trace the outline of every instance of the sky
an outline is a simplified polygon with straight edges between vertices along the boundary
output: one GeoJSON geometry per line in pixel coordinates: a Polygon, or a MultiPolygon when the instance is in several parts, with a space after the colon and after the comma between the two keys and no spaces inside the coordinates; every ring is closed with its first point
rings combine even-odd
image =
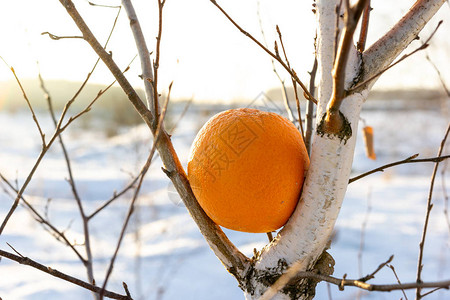
{"type": "MultiPolygon", "coordinates": [[[[172,98],[193,98],[197,100],[216,100],[229,101],[254,98],[262,92],[279,87],[280,83],[272,70],[271,58],[233,26],[209,0],[167,0],[164,8],[159,90],[165,92],[173,80],[172,98]]],[[[56,41],[40,33],[47,32],[60,36],[75,36],[81,34],[58,0],[18,0],[12,1],[0,0],[0,56],[15,69],[20,79],[37,77],[37,60],[44,79],[83,81],[97,59],[87,43],[80,39],[64,39],[56,41]]],[[[311,10],[312,1],[278,0],[223,0],[218,2],[242,27],[263,42],[262,27],[268,44],[272,50],[276,37],[275,25],[279,25],[290,62],[302,81],[308,82],[313,59],[313,39],[315,31],[315,19],[311,10]]],[[[404,88],[439,88],[439,79],[435,71],[425,58],[423,51],[385,74],[374,87],[383,89],[404,88]]],[[[395,23],[412,4],[412,0],[374,1],[368,43],[372,43],[395,23]]],[[[125,68],[137,52],[124,10],[122,10],[108,49],[120,67],[125,68]]],[[[101,43],[105,42],[117,13],[116,9],[92,6],[85,0],[74,0],[75,5],[101,43]]],[[[427,51],[440,70],[445,81],[450,85],[450,22],[444,22],[427,51]]],[[[157,1],[135,0],[134,4],[150,50],[155,50],[157,28],[157,1]]],[[[100,65],[91,78],[91,82],[108,84],[114,80],[104,66],[100,65]]],[[[439,13],[424,30],[425,39],[440,19],[450,20],[450,5],[444,5],[439,13]]],[[[126,76],[134,86],[141,87],[139,62],[135,61],[126,76]]],[[[11,80],[13,77],[6,64],[0,63],[0,80],[11,80]]],[[[120,5],[120,1],[97,0],[98,4],[120,5]]],[[[290,81],[287,73],[277,66],[282,79],[290,81]]],[[[420,45],[417,41],[410,50],[420,45]]]]}

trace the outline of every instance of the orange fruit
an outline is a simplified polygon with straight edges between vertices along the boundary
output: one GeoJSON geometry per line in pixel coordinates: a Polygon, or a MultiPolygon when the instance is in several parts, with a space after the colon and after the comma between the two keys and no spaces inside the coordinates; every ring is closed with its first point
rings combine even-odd
{"type": "Polygon", "coordinates": [[[245,108],[226,110],[214,116],[201,128],[192,145],[188,165],[188,178],[197,200],[208,216],[217,224],[230,229],[247,232],[268,232],[276,230],[283,226],[294,211],[300,195],[305,173],[309,166],[309,159],[301,134],[291,122],[278,114],[245,108]]]}

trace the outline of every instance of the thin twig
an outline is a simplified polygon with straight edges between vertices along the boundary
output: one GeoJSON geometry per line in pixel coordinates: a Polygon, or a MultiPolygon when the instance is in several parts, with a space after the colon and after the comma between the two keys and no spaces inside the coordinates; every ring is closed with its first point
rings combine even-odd
{"type": "Polygon", "coordinates": [[[121,8],[121,6],[113,6],[107,5],[97,4],[90,1],[87,1],[89,5],[98,7],[113,8],[121,8]]]}
{"type": "MultiPolygon", "coordinates": [[[[376,270],[370,274],[360,279],[346,279],[346,275],[342,278],[337,278],[332,276],[320,274],[318,271],[304,271],[296,272],[287,282],[291,280],[310,279],[327,282],[336,285],[342,290],[347,286],[351,286],[370,291],[388,292],[396,290],[416,289],[417,287],[424,288],[441,288],[450,289],[450,280],[431,282],[427,282],[417,283],[417,282],[398,284],[369,284],[367,281],[374,278],[376,273],[389,264],[392,261],[393,255],[385,262],[380,264],[376,270]]],[[[272,299],[276,292],[282,289],[286,285],[277,285],[276,283],[288,273],[284,273],[258,300],[267,300],[272,299]],[[276,284],[276,289],[273,288],[276,284]]],[[[291,268],[286,272],[290,272],[291,268]]]]}
{"type": "MultiPolygon", "coordinates": [[[[288,119],[295,124],[296,120],[292,111],[292,109],[289,102],[289,99],[285,82],[281,77],[278,72],[276,68],[274,59],[272,57],[271,59],[272,69],[275,74],[280,82],[281,86],[281,90],[283,101],[286,111],[288,115],[288,119]]],[[[265,32],[263,28],[262,20],[260,12],[260,1],[258,0],[257,3],[257,14],[260,30],[263,38],[264,44],[265,47],[268,48],[267,40],[266,39],[265,32]]]]}
{"type": "MultiPolygon", "coordinates": [[[[434,168],[431,179],[428,198],[427,201],[427,206],[426,213],[422,235],[422,237],[419,246],[419,254],[417,270],[417,280],[416,278],[417,283],[422,283],[421,275],[423,267],[423,263],[424,249],[426,237],[429,221],[431,210],[433,206],[432,202],[432,198],[435,180],[438,168],[440,162],[436,162],[434,168]]],[[[442,141],[441,142],[437,157],[441,157],[443,151],[445,146],[445,144],[450,132],[450,124],[449,122],[446,132],[442,141]]],[[[416,300],[420,300],[422,297],[421,293],[421,289],[419,286],[416,290],[416,300]]]]}
{"type": "Polygon", "coordinates": [[[22,85],[13,67],[9,66],[5,60],[1,57],[0,57],[3,61],[10,69],[22,93],[22,95],[25,100],[30,111],[32,115],[33,120],[39,132],[40,137],[42,142],[42,146],[45,147],[46,143],[45,139],[45,135],[42,130],[39,122],[36,116],[33,108],[25,90],[22,85]]]}
{"type": "MultiPolygon", "coordinates": [[[[105,90],[99,92],[92,102],[83,110],[75,116],[69,118],[69,119],[63,126],[63,120],[70,106],[76,98],[79,93],[86,83],[87,79],[86,80],[75,95],[65,106],[62,112],[54,133],[49,142],[43,145],[41,151],[32,168],[19,191],[14,202],[3,221],[0,227],[0,236],[9,220],[12,215],[16,209],[23,194],[34,175],[40,163],[58,136],[74,121],[89,111],[94,103],[113,85],[108,86],[105,90]]],[[[90,75],[89,73],[88,79],[90,75]]]]}
{"type": "Polygon", "coordinates": [[[436,287],[438,288],[434,288],[434,289],[423,294],[422,293],[422,298],[424,298],[429,295],[439,290],[444,289],[441,287],[436,287]]]}
{"type": "MultiPolygon", "coordinates": [[[[395,270],[394,266],[393,266],[389,264],[386,266],[389,267],[392,271],[399,285],[400,283],[401,285],[401,282],[395,270]]],[[[402,291],[403,295],[405,298],[405,300],[408,300],[408,298],[404,290],[405,289],[400,290],[402,291]]]]}
{"type": "MultiPolygon", "coordinates": [[[[306,111],[305,126],[306,128],[304,141],[305,139],[305,145],[309,156],[311,156],[312,135],[313,131],[314,122],[313,117],[314,119],[314,106],[312,102],[308,101],[306,104],[306,111]]],[[[317,72],[318,65],[317,56],[315,55],[313,66],[310,75],[309,90],[312,95],[316,94],[315,93],[315,79],[317,72]]],[[[317,38],[317,33],[316,36],[317,38]]]]}
{"type": "MultiPolygon", "coordinates": [[[[150,59],[150,55],[137,15],[131,1],[129,0],[122,0],[122,4],[124,7],[130,22],[130,27],[132,31],[138,52],[141,64],[142,76],[144,85],[147,104],[147,108],[153,111],[154,108],[157,107],[154,96],[155,95],[154,91],[153,78],[153,67],[150,59]]],[[[153,112],[153,118],[156,118],[156,114],[153,112]]]]}
{"type": "MultiPolygon", "coordinates": [[[[0,256],[4,257],[17,262],[24,265],[27,265],[34,268],[58,278],[71,283],[98,294],[101,290],[101,288],[92,284],[83,281],[52,268],[41,264],[27,257],[22,256],[18,256],[0,249],[0,256]]],[[[104,291],[104,296],[113,299],[128,300],[132,300],[132,298],[128,296],[119,294],[109,291],[104,291]]]]}
{"type": "Polygon", "coordinates": [[[445,160],[450,158],[450,155],[445,155],[438,157],[427,158],[421,159],[415,159],[420,154],[415,154],[403,160],[387,164],[369,171],[357,176],[353,177],[349,179],[349,183],[351,183],[362,178],[377,172],[382,172],[386,169],[395,166],[403,164],[412,163],[433,162],[437,163],[445,160]]]}
{"type": "Polygon", "coordinates": [[[289,68],[285,62],[277,55],[272,52],[260,42],[256,39],[249,33],[246,31],[231,18],[222,7],[218,4],[216,0],[210,0],[238,30],[243,34],[249,38],[265,51],[267,53],[282,65],[285,70],[289,73],[302,88],[306,99],[312,101],[317,104],[317,100],[311,95],[306,87],[298,77],[293,69],[289,68]]]}
{"type": "Polygon", "coordinates": [[[449,233],[450,235],[450,226],[449,207],[449,196],[447,192],[446,185],[445,175],[447,168],[448,164],[447,161],[441,171],[441,181],[443,193],[444,203],[444,207],[443,212],[446,220],[449,233]]]}
{"type": "Polygon", "coordinates": [[[346,95],[345,86],[345,72],[347,65],[348,58],[350,53],[351,47],[354,47],[353,39],[354,33],[360,17],[368,0],[359,0],[354,6],[350,6],[350,0],[345,0],[344,28],[342,33],[335,60],[332,72],[333,86],[331,98],[327,106],[324,128],[326,132],[334,134],[340,132],[345,124],[342,116],[339,111],[341,105],[346,95]]]}
{"type": "Polygon", "coordinates": [[[435,34],[442,23],[442,19],[428,38],[421,46],[417,48],[413,51],[409,53],[404,55],[399,59],[395,62],[391,64],[387,67],[378,72],[372,76],[354,86],[347,91],[350,93],[356,91],[365,86],[372,81],[377,78],[385,72],[407,58],[422,50],[426,49],[429,45],[428,43],[435,34]]]}
{"type": "Polygon", "coordinates": [[[374,278],[377,273],[390,263],[391,263],[394,257],[394,255],[391,255],[386,261],[382,263],[371,273],[357,280],[358,281],[362,282],[366,282],[374,278]]]}
{"type": "Polygon", "coordinates": [[[190,98],[185,105],[182,112],[181,113],[178,118],[174,123],[174,124],[170,130],[169,131],[169,135],[173,135],[173,134],[181,121],[183,119],[191,105],[193,101],[193,98],[190,98]]]}
{"type": "MultiPolygon", "coordinates": [[[[57,136],[64,157],[69,178],[68,179],[71,189],[73,195],[78,207],[82,222],[83,228],[84,238],[84,242],[85,250],[87,258],[84,262],[86,268],[88,280],[90,283],[94,282],[94,275],[92,263],[93,260],[92,255],[88,219],[85,213],[81,198],[80,198],[73,174],[73,172],[70,158],[61,134],[57,136]]],[[[55,127],[57,130],[58,123],[53,107],[52,100],[49,92],[46,87],[40,71],[39,70],[38,76],[40,83],[41,88],[44,92],[45,97],[47,101],[48,107],[49,112],[55,127]]],[[[94,66],[94,70],[97,64],[97,62],[94,66]]]]}
{"type": "MultiPolygon", "coordinates": [[[[443,5],[446,0],[414,0],[412,5],[398,22],[386,33],[363,52],[362,58],[364,66],[360,75],[363,80],[371,77],[387,67],[410,45],[412,41],[416,39],[419,33],[443,5]]],[[[373,82],[367,85],[371,87],[373,82]]],[[[365,86],[360,89],[365,89],[365,86]]]]}
{"type": "MultiPolygon", "coordinates": [[[[78,251],[74,246],[67,238],[64,233],[59,230],[43,217],[39,214],[37,210],[22,196],[21,199],[22,201],[25,205],[32,213],[37,221],[42,224],[48,227],[56,236],[57,240],[62,239],[66,245],[70,247],[75,253],[80,260],[81,260],[84,265],[85,263],[85,259],[78,251]]],[[[19,192],[0,172],[0,179],[16,194],[19,192]]]]}
{"type": "Polygon", "coordinates": [[[371,200],[371,190],[370,187],[368,192],[367,199],[367,208],[365,216],[363,222],[361,226],[360,241],[360,247],[358,253],[358,262],[359,276],[362,276],[363,272],[363,264],[362,260],[365,244],[365,238],[366,230],[370,214],[372,209],[371,200]]]}
{"type": "Polygon", "coordinates": [[[441,84],[448,98],[449,96],[450,98],[450,90],[447,86],[443,77],[439,69],[436,65],[431,59],[427,53],[425,56],[425,57],[427,60],[432,66],[435,70],[437,74],[441,84]]]}
{"type": "MultiPolygon", "coordinates": [[[[146,163],[142,170],[139,178],[139,182],[137,186],[133,197],[129,207],[128,212],[122,227],[115,251],[111,259],[102,287],[102,291],[106,288],[108,280],[112,272],[115,260],[118,254],[125,232],[134,210],[136,200],[137,200],[140,192],[143,181],[148,170],[151,164],[153,156],[156,150],[156,145],[158,141],[162,127],[163,122],[165,117],[170,97],[170,93],[172,84],[169,86],[169,90],[166,102],[160,116],[159,125],[155,134],[153,144],[146,163]]],[[[103,291],[100,294],[100,300],[103,299],[103,291]]]]}
{"type": "Polygon", "coordinates": [[[336,5],[335,10],[335,17],[336,17],[335,21],[335,25],[334,44],[334,58],[333,62],[335,62],[337,57],[337,53],[339,44],[340,28],[340,21],[343,16],[342,14],[341,16],[342,4],[343,0],[339,0],[339,3],[336,5]]]}
{"type": "Polygon", "coordinates": [[[357,43],[357,50],[360,52],[364,52],[368,34],[369,23],[371,8],[371,2],[372,1],[368,0],[364,9],[364,10],[362,18],[361,26],[359,39],[357,43]]]}
{"type": "MultiPolygon", "coordinates": [[[[210,219],[199,205],[193,193],[185,172],[171,141],[169,135],[164,131],[162,131],[157,147],[158,151],[167,171],[166,173],[172,181],[183,201],[207,242],[211,245],[215,253],[222,262],[235,277],[239,280],[243,280],[242,276],[250,261],[227,237],[221,228],[210,219]]],[[[66,10],[77,26],[82,32],[85,39],[106,65],[128,97],[131,103],[149,128],[154,132],[153,125],[154,122],[152,114],[146,107],[136,92],[110,55],[101,46],[79,13],[71,0],[60,0],[60,2],[66,10]]]]}

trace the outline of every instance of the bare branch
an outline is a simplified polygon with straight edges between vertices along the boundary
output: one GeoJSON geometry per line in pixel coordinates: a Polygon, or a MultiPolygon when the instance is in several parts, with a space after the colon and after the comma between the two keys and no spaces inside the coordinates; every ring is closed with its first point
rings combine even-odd
{"type": "Polygon", "coordinates": [[[123,74],[123,73],[114,61],[109,53],[107,53],[94,36],[91,31],[78,12],[71,0],[60,0],[60,2],[74,21],[83,34],[84,38],[108,68],[128,97],[137,111],[146,123],[151,126],[153,118],[149,110],[145,106],[140,98],[129,82],[123,74]]]}
{"type": "Polygon", "coordinates": [[[128,184],[119,192],[114,192],[112,196],[108,200],[89,215],[86,218],[91,219],[108,206],[113,202],[119,198],[135,186],[136,182],[137,182],[141,175],[139,172],[138,176],[134,177],[129,184],[128,184]]]}
{"type": "Polygon", "coordinates": [[[75,120],[90,110],[92,105],[112,86],[112,84],[104,90],[99,92],[92,102],[82,111],[68,120],[64,126],[62,123],[64,118],[70,106],[76,98],[83,88],[87,81],[90,76],[88,73],[88,76],[73,98],[68,102],[66,104],[61,115],[53,135],[49,141],[49,142],[43,145],[40,153],[26,179],[22,186],[18,192],[16,198],[14,202],[3,221],[0,227],[0,236],[9,220],[12,215],[17,207],[23,194],[34,175],[42,160],[58,136],[75,120]]]}
{"type": "MultiPolygon", "coordinates": [[[[292,76],[291,78],[294,92],[296,101],[297,108],[298,122],[300,130],[303,138],[305,136],[303,128],[301,113],[299,97],[298,98],[297,85],[295,80],[292,76]]],[[[289,62],[284,45],[281,32],[278,25],[277,24],[276,29],[276,30],[278,34],[280,42],[287,66],[291,69],[292,69],[289,62]]]]}
{"type": "MultiPolygon", "coordinates": [[[[363,80],[370,78],[377,74],[391,64],[394,59],[416,38],[418,34],[439,9],[446,0],[417,0],[410,9],[395,26],[376,42],[363,52],[363,58],[364,66],[363,75],[363,80]]],[[[373,84],[374,80],[370,83],[373,84]]]]}
{"type": "MultiPolygon", "coordinates": [[[[150,59],[150,55],[141,27],[134,8],[130,0],[122,0],[122,4],[124,7],[129,19],[130,23],[130,27],[132,31],[141,62],[142,77],[143,77],[145,92],[147,100],[147,105],[148,109],[154,110],[157,106],[155,102],[157,98],[154,97],[155,93],[154,91],[154,87],[152,83],[154,78],[153,75],[153,68],[150,59]]],[[[156,118],[156,114],[153,114],[153,117],[156,118]]]]}
{"type": "MultiPolygon", "coordinates": [[[[309,156],[311,156],[311,152],[312,138],[314,119],[313,121],[314,106],[312,102],[308,101],[306,104],[306,111],[305,126],[306,128],[304,141],[305,139],[305,145],[309,156]]],[[[315,54],[315,57],[312,69],[310,73],[309,91],[313,96],[315,93],[315,79],[317,72],[318,64],[317,57],[315,54]]]]}
{"type": "Polygon", "coordinates": [[[434,282],[430,282],[395,284],[369,284],[367,281],[374,278],[376,273],[386,266],[389,265],[393,258],[392,255],[387,261],[379,265],[375,271],[365,277],[358,279],[346,279],[346,275],[341,278],[320,274],[317,270],[296,272],[295,268],[295,264],[290,268],[258,299],[261,300],[270,300],[274,296],[276,292],[282,289],[286,284],[292,280],[309,279],[314,279],[318,281],[324,281],[338,286],[340,290],[344,290],[344,287],[351,286],[370,291],[390,292],[396,290],[401,290],[421,288],[441,288],[450,289],[450,280],[434,282]]]}
{"type": "Polygon", "coordinates": [[[386,169],[395,166],[403,164],[412,163],[433,162],[437,163],[450,158],[450,155],[448,155],[437,157],[428,158],[420,159],[415,159],[420,154],[416,154],[414,155],[409,157],[403,160],[387,164],[377,168],[369,171],[357,176],[353,177],[349,179],[349,183],[351,183],[362,178],[374,173],[378,172],[382,172],[386,169]]]}
{"type": "Polygon", "coordinates": [[[90,1],[86,1],[90,4],[89,5],[98,7],[113,8],[121,8],[121,6],[113,6],[107,5],[97,4],[90,1]]]}
{"type": "MultiPolygon", "coordinates": [[[[40,126],[40,124],[34,112],[34,110],[28,97],[16,73],[13,67],[10,67],[5,60],[1,57],[0,57],[3,61],[10,69],[22,93],[22,95],[25,100],[30,111],[32,115],[33,121],[34,121],[39,132],[40,137],[42,142],[42,146],[45,147],[46,143],[45,139],[45,135],[42,130],[40,126]]],[[[0,233],[1,235],[1,230],[0,233]]]]}
{"type": "MultiPolygon", "coordinates": [[[[422,260],[423,262],[424,249],[429,220],[432,207],[433,207],[432,200],[435,179],[437,174],[438,167],[440,162],[436,162],[434,168],[431,179],[428,198],[427,201],[427,206],[426,213],[422,235],[421,241],[419,245],[419,254],[417,272],[417,283],[422,283],[421,274],[423,267],[422,260]]],[[[445,144],[450,132],[450,121],[445,134],[441,142],[437,157],[441,157],[443,151],[445,146],[445,144]]],[[[416,300],[420,300],[422,298],[421,291],[421,287],[416,288],[416,300]]]]}
{"type": "MultiPolygon", "coordinates": [[[[22,201],[25,205],[32,213],[36,220],[37,221],[42,224],[48,227],[56,236],[57,240],[61,239],[64,243],[72,249],[80,260],[81,260],[84,265],[86,261],[85,259],[78,251],[74,246],[67,238],[64,233],[59,230],[43,217],[42,217],[36,209],[22,196],[21,199],[22,201]]],[[[17,188],[15,188],[0,172],[0,179],[16,194],[19,192],[17,188]]]]}
{"type": "MultiPolygon", "coordinates": [[[[271,59],[272,69],[275,74],[280,82],[283,101],[286,111],[288,115],[288,119],[295,124],[296,120],[293,113],[292,109],[290,105],[286,87],[285,82],[281,77],[278,72],[276,68],[274,59],[271,56],[271,59]]],[[[264,44],[265,47],[268,48],[267,42],[265,34],[263,27],[260,11],[260,1],[258,0],[257,3],[257,14],[260,30],[263,38],[264,44]]],[[[275,44],[276,46],[276,41],[275,44]]]]}
{"type": "MultiPolygon", "coordinates": [[[[100,293],[101,289],[100,287],[94,285],[78,279],[47,266],[45,266],[27,257],[22,256],[18,256],[0,249],[0,256],[4,257],[17,262],[21,264],[29,266],[63,280],[69,282],[98,294],[100,293]]],[[[132,298],[128,296],[119,294],[109,291],[105,291],[104,294],[107,297],[113,299],[128,300],[132,300],[132,298]]]]}
{"type": "MultiPolygon", "coordinates": [[[[63,153],[69,178],[68,179],[73,195],[78,207],[83,226],[84,240],[84,244],[87,258],[84,262],[86,269],[89,282],[94,282],[92,262],[92,253],[90,243],[90,237],[88,221],[89,221],[84,211],[81,198],[80,198],[73,174],[71,162],[70,158],[61,134],[58,134],[58,140],[60,145],[63,153]]],[[[47,101],[48,107],[49,112],[54,124],[56,130],[58,127],[58,122],[55,115],[50,94],[45,85],[45,83],[40,72],[38,75],[39,79],[41,88],[44,92],[45,97],[47,101]]],[[[94,69],[97,64],[97,62],[94,66],[94,69]]]]}
{"type": "Polygon", "coordinates": [[[58,36],[53,34],[49,32],[42,32],[41,35],[48,35],[51,39],[55,40],[66,39],[83,39],[83,36],[58,36]]]}
{"type": "MultiPolygon", "coordinates": [[[[166,173],[172,181],[186,206],[201,232],[215,253],[226,267],[238,280],[242,280],[243,273],[249,263],[249,259],[238,250],[229,240],[217,224],[214,223],[206,214],[200,206],[194,196],[185,172],[174,149],[169,135],[163,130],[156,146],[158,151],[167,171],[166,173]]],[[[128,81],[117,66],[112,58],[100,45],[82,18],[79,14],[71,0],[60,0],[60,2],[66,9],[68,13],[82,32],[85,39],[109,69],[119,84],[127,95],[130,101],[150,129],[154,132],[153,121],[153,117],[151,113],[145,106],[128,81]]]]}
{"type": "Polygon", "coordinates": [[[404,55],[399,59],[398,60],[382,70],[370,77],[359,83],[350,89],[349,92],[356,91],[362,87],[366,86],[368,84],[379,77],[381,75],[388,70],[404,60],[409,57],[422,50],[426,49],[429,45],[428,43],[437,31],[443,21],[441,19],[435,29],[429,37],[421,46],[417,48],[413,51],[409,53],[404,55]]]}
{"type": "Polygon", "coordinates": [[[361,29],[359,39],[357,43],[357,47],[358,51],[363,52],[365,48],[368,33],[369,23],[371,8],[370,4],[371,0],[368,0],[364,9],[363,15],[362,18],[361,29]]]}
{"type": "MultiPolygon", "coordinates": [[[[158,78],[159,72],[158,72],[160,60],[160,49],[162,33],[162,17],[164,2],[164,0],[158,0],[158,34],[156,38],[157,40],[155,53],[155,59],[153,67],[154,71],[154,82],[152,83],[154,88],[153,93],[154,91],[154,98],[155,104],[153,109],[154,111],[154,116],[155,120],[159,121],[159,108],[158,103],[159,99],[158,88],[158,78]]],[[[159,124],[154,124],[155,127],[159,126],[159,124]]],[[[169,92],[170,94],[170,89],[169,92]]]]}
{"type": "Polygon", "coordinates": [[[103,292],[106,288],[108,280],[112,272],[115,260],[117,256],[127,227],[132,215],[134,211],[135,204],[138,198],[144,178],[151,164],[154,155],[156,150],[156,145],[158,141],[160,134],[162,130],[162,125],[166,114],[167,108],[170,98],[170,94],[172,82],[169,87],[169,90],[165,105],[160,116],[160,119],[157,124],[159,124],[156,132],[154,138],[153,144],[145,165],[140,173],[140,178],[133,197],[129,207],[127,215],[123,224],[119,238],[116,246],[115,251],[112,257],[102,286],[102,291],[100,294],[100,300],[104,299],[103,298],[103,292]]]}
{"type": "Polygon", "coordinates": [[[317,104],[317,100],[311,95],[306,87],[298,77],[291,67],[290,69],[287,65],[280,57],[280,56],[275,54],[257,40],[249,33],[246,31],[235,22],[217,2],[216,0],[210,0],[224,15],[240,32],[249,38],[265,51],[267,53],[282,65],[285,70],[289,73],[302,88],[304,92],[306,99],[312,101],[317,104]]]}
{"type": "Polygon", "coordinates": [[[324,126],[325,132],[334,134],[340,132],[345,124],[342,116],[339,111],[342,102],[346,95],[345,86],[345,73],[350,52],[351,47],[354,47],[353,38],[355,30],[362,12],[366,6],[368,0],[359,0],[355,5],[351,7],[348,0],[346,2],[346,8],[344,16],[344,27],[337,52],[335,61],[332,72],[333,82],[333,88],[330,101],[328,102],[324,126]]]}
{"type": "Polygon", "coordinates": [[[358,264],[359,276],[362,276],[363,272],[363,256],[365,245],[365,240],[366,230],[370,214],[372,209],[371,200],[371,190],[369,190],[367,197],[367,206],[366,213],[363,220],[361,227],[360,238],[360,245],[358,253],[358,264]]]}
{"type": "MultiPolygon", "coordinates": [[[[400,283],[401,285],[401,282],[395,270],[394,266],[393,266],[389,264],[387,266],[391,269],[399,285],[400,283]]],[[[402,291],[403,295],[405,298],[405,300],[408,300],[408,298],[404,290],[405,289],[400,290],[402,291]]]]}
{"type": "Polygon", "coordinates": [[[439,69],[436,65],[431,59],[427,53],[425,57],[427,60],[432,66],[435,70],[437,74],[441,84],[448,98],[449,96],[450,98],[450,90],[447,86],[441,73],[439,69]]]}

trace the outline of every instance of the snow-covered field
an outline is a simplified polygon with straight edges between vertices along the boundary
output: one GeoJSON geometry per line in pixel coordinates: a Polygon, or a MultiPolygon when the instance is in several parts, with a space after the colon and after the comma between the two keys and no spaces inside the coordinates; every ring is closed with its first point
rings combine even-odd
{"type": "MultiPolygon", "coordinates": [[[[160,161],[156,158],[147,177],[133,217],[115,265],[107,288],[123,294],[122,281],[126,282],[134,299],[213,299],[217,300],[244,299],[236,282],[226,271],[207,245],[162,171],[160,161]]],[[[336,227],[336,235],[330,251],[336,261],[334,276],[354,278],[370,273],[394,254],[393,265],[401,282],[415,282],[420,239],[425,216],[425,209],[433,163],[401,165],[370,176],[350,184],[336,227]]],[[[132,175],[137,173],[146,157],[151,140],[147,129],[143,126],[120,129],[118,135],[107,137],[100,121],[88,127],[75,124],[65,133],[64,137],[73,166],[73,174],[87,214],[93,211],[128,183],[132,175]]],[[[401,109],[406,104],[392,101],[369,102],[362,114],[363,121],[374,128],[377,161],[371,161],[365,157],[362,138],[358,136],[353,169],[353,176],[387,163],[406,158],[416,153],[423,157],[435,156],[449,120],[449,103],[441,104],[434,102],[425,109],[401,109]]],[[[83,253],[83,233],[78,210],[67,181],[67,170],[59,145],[55,144],[43,161],[25,194],[25,198],[73,241],[81,245],[76,247],[83,253]]],[[[21,254],[59,271],[86,280],[84,267],[70,248],[57,241],[36,221],[25,207],[20,206],[14,214],[0,239],[0,249],[13,252],[6,243],[12,245],[21,254]]],[[[0,111],[0,173],[19,186],[23,183],[40,150],[40,139],[29,113],[25,111],[13,114],[0,111]]],[[[92,299],[90,293],[76,286],[4,258],[0,262],[0,298],[4,300],[73,299],[92,299]]],[[[450,230],[444,213],[445,201],[441,175],[436,179],[430,223],[426,242],[423,275],[424,281],[450,280],[450,230]]],[[[115,246],[131,197],[130,192],[94,217],[90,223],[91,242],[93,247],[95,279],[101,284],[115,246]]],[[[173,140],[181,160],[185,165],[190,145],[196,132],[207,118],[215,112],[211,110],[202,112],[195,105],[178,125],[173,135],[173,140]]],[[[317,299],[399,299],[404,296],[401,292],[381,293],[365,293],[349,287],[342,292],[336,287],[321,283],[317,290],[317,299]]],[[[245,254],[251,256],[254,248],[259,249],[265,245],[267,238],[265,234],[247,234],[225,230],[229,237],[245,254]]],[[[0,185],[0,220],[11,206],[12,200],[4,190],[10,191],[2,181],[0,185]]],[[[384,268],[371,283],[396,283],[396,279],[391,269],[384,268]]],[[[37,115],[49,139],[52,133],[52,121],[42,113],[37,115]]],[[[450,299],[450,291],[434,292],[425,299],[450,299]]],[[[450,166],[444,178],[450,183],[450,166]]],[[[407,295],[411,300],[415,291],[408,291],[407,295]]]]}

